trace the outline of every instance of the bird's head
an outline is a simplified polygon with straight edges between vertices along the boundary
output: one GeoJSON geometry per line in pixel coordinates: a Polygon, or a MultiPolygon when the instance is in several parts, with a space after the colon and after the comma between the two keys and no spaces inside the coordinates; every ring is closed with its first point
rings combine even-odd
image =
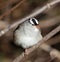
{"type": "Polygon", "coordinates": [[[31,23],[32,25],[37,27],[38,29],[39,27],[39,23],[37,19],[35,18],[30,18],[29,21],[30,25],[31,23]]]}
{"type": "Polygon", "coordinates": [[[38,20],[35,18],[30,18],[29,21],[29,23],[33,25],[34,26],[39,24],[38,20]]]}

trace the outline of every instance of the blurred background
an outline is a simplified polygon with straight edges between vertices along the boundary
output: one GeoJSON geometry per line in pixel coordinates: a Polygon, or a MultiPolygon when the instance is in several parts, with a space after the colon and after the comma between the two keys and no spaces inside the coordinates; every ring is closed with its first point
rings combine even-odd
{"type": "MultiPolygon", "coordinates": [[[[21,4],[15,9],[16,10],[11,11],[11,13],[3,17],[0,21],[0,32],[2,30],[11,24],[12,24],[22,18],[33,12],[34,12],[35,9],[42,7],[46,4],[52,1],[53,0],[0,0],[0,16],[6,12],[9,13],[10,12],[7,12],[9,10],[14,7],[19,3],[21,4]]],[[[8,32],[4,35],[0,37],[0,62],[12,62],[13,59],[20,55],[23,50],[23,49],[18,46],[14,45],[13,42],[14,42],[13,37],[13,33],[16,27],[14,28],[8,32]]],[[[35,17],[39,20],[40,24],[40,27],[43,37],[59,25],[60,25],[60,3],[57,4],[50,9],[49,9],[38,15],[35,17]]],[[[25,61],[28,62],[49,62],[51,59],[48,53],[39,48],[38,48],[32,56],[33,57],[31,57],[27,60],[25,61]]],[[[57,49],[60,50],[60,32],[57,33],[57,34],[52,37],[52,38],[45,42],[48,44],[52,46],[52,47],[57,49]]],[[[52,61],[50,62],[60,62],[60,60],[56,59],[52,61]]]]}

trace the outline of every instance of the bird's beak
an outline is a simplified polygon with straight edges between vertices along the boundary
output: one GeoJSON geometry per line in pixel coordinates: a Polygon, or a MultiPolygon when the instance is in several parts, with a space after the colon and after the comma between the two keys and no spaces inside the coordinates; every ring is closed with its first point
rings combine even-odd
{"type": "Polygon", "coordinates": [[[40,26],[39,25],[35,25],[37,26],[33,26],[36,27],[38,29],[40,29],[40,26]]]}
{"type": "Polygon", "coordinates": [[[39,29],[40,29],[40,26],[39,25],[35,26],[39,29]]]}

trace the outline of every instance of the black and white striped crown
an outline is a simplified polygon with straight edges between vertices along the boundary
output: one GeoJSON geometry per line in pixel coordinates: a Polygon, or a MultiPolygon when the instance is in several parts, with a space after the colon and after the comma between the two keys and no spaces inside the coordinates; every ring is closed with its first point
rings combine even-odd
{"type": "Polygon", "coordinates": [[[39,24],[37,19],[35,18],[30,18],[29,21],[32,25],[38,25],[39,24]]]}

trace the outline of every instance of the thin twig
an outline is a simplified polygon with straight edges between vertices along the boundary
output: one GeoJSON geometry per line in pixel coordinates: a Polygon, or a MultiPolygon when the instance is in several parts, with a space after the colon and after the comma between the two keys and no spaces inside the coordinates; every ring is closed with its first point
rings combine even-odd
{"type": "MultiPolygon", "coordinates": [[[[4,2],[4,4],[0,5],[0,9],[4,10],[3,9],[5,8],[9,5],[11,5],[20,1],[22,0],[6,0],[8,1],[4,2]]],[[[0,1],[0,3],[1,3],[1,2],[0,1]]],[[[6,12],[7,12],[7,11],[6,10],[6,12]]]]}
{"type": "MultiPolygon", "coordinates": [[[[49,9],[54,5],[60,2],[60,0],[56,0],[52,1],[52,2],[47,4],[41,8],[38,9],[31,14],[27,16],[24,18],[23,18],[20,20],[9,26],[0,32],[0,36],[1,36],[7,32],[11,29],[18,25],[19,24],[20,24],[28,19],[37,15],[41,13],[47,9],[49,9]]],[[[11,10],[7,12],[2,16],[1,15],[0,20],[1,18],[9,13],[11,13],[11,11],[12,11],[22,3],[23,1],[17,5],[15,5],[17,6],[11,9],[11,10]]]]}
{"type": "Polygon", "coordinates": [[[57,50],[44,43],[40,45],[40,49],[41,48],[46,51],[49,52],[50,55],[52,59],[56,58],[60,59],[60,52],[57,50]]]}
{"type": "Polygon", "coordinates": [[[31,48],[28,49],[28,55],[26,56],[24,56],[24,52],[14,60],[12,61],[15,62],[22,62],[22,60],[26,60],[29,56],[30,53],[31,55],[31,51],[32,52],[37,48],[40,46],[40,48],[41,48],[46,51],[50,53],[50,55],[56,57],[60,59],[60,52],[46,44],[44,42],[48,40],[49,39],[58,32],[60,31],[60,24],[59,26],[46,35],[40,42],[31,48]],[[42,43],[43,43],[43,44],[42,45],[42,43]],[[54,53],[53,54],[53,52],[54,52],[54,53]]]}
{"type": "MultiPolygon", "coordinates": [[[[8,15],[13,11],[25,1],[26,0],[23,0],[18,3],[20,4],[18,4],[12,8],[10,9],[0,16],[0,20],[1,19],[5,16],[8,15]]],[[[13,2],[12,0],[9,2],[9,4],[13,2]]]]}

